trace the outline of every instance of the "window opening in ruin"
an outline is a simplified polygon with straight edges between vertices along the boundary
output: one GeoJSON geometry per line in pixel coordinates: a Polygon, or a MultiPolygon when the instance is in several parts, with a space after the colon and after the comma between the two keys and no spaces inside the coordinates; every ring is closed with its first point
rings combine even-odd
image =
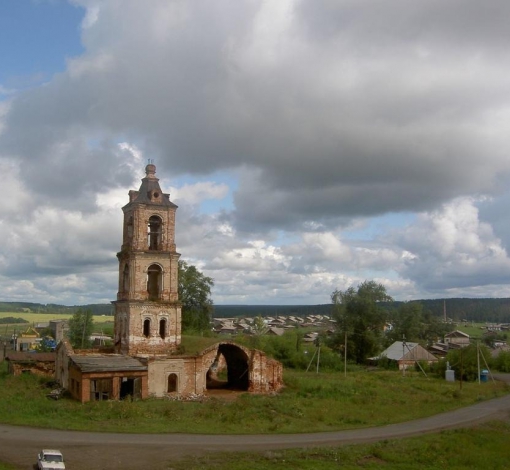
{"type": "Polygon", "coordinates": [[[127,293],[128,291],[129,293],[129,267],[127,263],[124,267],[123,274],[123,291],[127,293]]]}
{"type": "Polygon", "coordinates": [[[149,337],[150,335],[150,323],[151,325],[150,319],[145,319],[143,325],[143,334],[145,337],[149,337]]]}
{"type": "Polygon", "coordinates": [[[132,240],[133,234],[133,218],[131,215],[127,223],[127,235],[128,241],[132,240]]]}
{"type": "Polygon", "coordinates": [[[177,384],[178,386],[178,378],[177,374],[173,373],[172,373],[168,375],[167,393],[169,393],[176,392],[178,389],[177,384]]]}
{"type": "Polygon", "coordinates": [[[162,339],[165,339],[166,335],[166,319],[161,319],[159,323],[159,334],[162,339]]]}
{"type": "Polygon", "coordinates": [[[147,276],[147,288],[149,300],[154,301],[160,300],[162,283],[162,270],[160,266],[156,264],[149,266],[147,276]]]}
{"type": "Polygon", "coordinates": [[[97,379],[90,381],[90,401],[98,401],[107,400],[111,398],[113,387],[113,379],[97,379]]]}
{"type": "Polygon", "coordinates": [[[149,250],[161,250],[161,242],[162,222],[160,217],[156,216],[151,216],[149,220],[148,227],[148,240],[149,250]]]}

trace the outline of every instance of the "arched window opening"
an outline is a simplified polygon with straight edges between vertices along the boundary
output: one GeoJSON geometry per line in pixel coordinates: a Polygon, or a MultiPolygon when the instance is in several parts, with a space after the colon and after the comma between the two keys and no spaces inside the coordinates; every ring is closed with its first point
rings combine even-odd
{"type": "Polygon", "coordinates": [[[160,300],[161,296],[162,282],[162,270],[160,266],[155,264],[148,267],[147,282],[147,288],[149,300],[154,301],[160,300]]]}
{"type": "Polygon", "coordinates": [[[127,223],[127,237],[129,241],[132,239],[133,235],[133,218],[134,217],[130,216],[127,223]]]}
{"type": "Polygon", "coordinates": [[[127,263],[124,267],[123,274],[123,279],[122,288],[124,292],[128,292],[129,290],[129,267],[127,263]]]}
{"type": "Polygon", "coordinates": [[[178,388],[178,379],[177,374],[173,373],[169,374],[168,378],[167,389],[167,393],[169,393],[176,392],[178,388]]]}
{"type": "Polygon", "coordinates": [[[166,335],[166,319],[161,319],[159,323],[159,334],[162,339],[165,339],[166,335]]]}
{"type": "Polygon", "coordinates": [[[148,227],[148,240],[149,250],[160,250],[161,246],[162,222],[160,217],[156,216],[151,216],[149,220],[148,227]]]}
{"type": "Polygon", "coordinates": [[[151,324],[150,319],[145,319],[143,325],[143,335],[148,338],[150,335],[150,328],[151,324]]]}

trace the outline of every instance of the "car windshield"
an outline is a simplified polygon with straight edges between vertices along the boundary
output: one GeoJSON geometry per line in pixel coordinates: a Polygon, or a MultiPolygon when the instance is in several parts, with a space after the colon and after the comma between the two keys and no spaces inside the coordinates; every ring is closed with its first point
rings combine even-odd
{"type": "Polygon", "coordinates": [[[45,454],[44,459],[45,461],[50,462],[62,462],[63,460],[63,459],[62,455],[54,454],[45,454]]]}

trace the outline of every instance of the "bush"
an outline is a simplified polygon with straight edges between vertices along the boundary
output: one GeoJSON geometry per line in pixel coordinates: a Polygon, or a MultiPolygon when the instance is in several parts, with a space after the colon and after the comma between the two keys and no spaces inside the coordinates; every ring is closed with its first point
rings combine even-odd
{"type": "Polygon", "coordinates": [[[495,360],[494,366],[498,371],[503,372],[510,372],[510,351],[501,351],[495,360]]]}
{"type": "Polygon", "coordinates": [[[381,357],[377,362],[377,366],[380,368],[387,370],[398,370],[398,362],[394,360],[392,360],[386,357],[381,357]]]}
{"type": "MultiPolygon", "coordinates": [[[[438,372],[440,376],[444,376],[444,372],[446,369],[446,362],[449,362],[451,369],[455,370],[455,374],[456,378],[466,381],[474,381],[478,380],[478,351],[476,345],[472,345],[458,350],[451,350],[447,355],[440,367],[438,364],[438,372]]],[[[482,345],[478,345],[480,354],[479,358],[480,362],[480,368],[482,369],[486,368],[485,360],[486,362],[487,360],[489,368],[492,367],[493,360],[488,348],[482,345]]]]}

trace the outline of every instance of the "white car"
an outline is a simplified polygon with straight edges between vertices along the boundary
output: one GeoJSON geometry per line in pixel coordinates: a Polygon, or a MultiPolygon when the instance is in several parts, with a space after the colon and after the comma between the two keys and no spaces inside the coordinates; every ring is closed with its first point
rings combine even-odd
{"type": "Polygon", "coordinates": [[[62,453],[58,450],[52,449],[43,449],[38,455],[37,469],[42,470],[65,470],[65,465],[62,453]]]}

